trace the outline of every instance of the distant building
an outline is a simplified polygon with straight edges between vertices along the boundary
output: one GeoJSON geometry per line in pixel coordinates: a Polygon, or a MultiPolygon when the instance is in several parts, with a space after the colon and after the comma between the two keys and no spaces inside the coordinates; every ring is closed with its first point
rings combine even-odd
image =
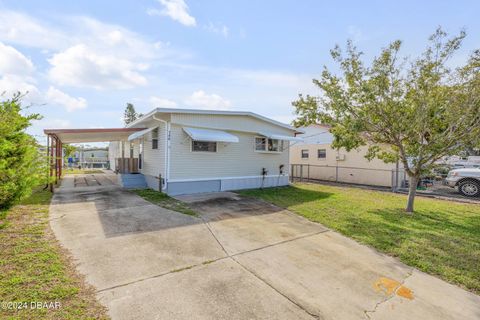
{"type": "MultiPolygon", "coordinates": [[[[386,163],[379,159],[374,159],[370,161],[364,157],[368,150],[367,146],[360,147],[358,150],[352,150],[349,152],[342,148],[338,150],[331,147],[333,140],[333,136],[330,132],[330,127],[326,125],[316,124],[298,129],[305,131],[305,133],[297,136],[303,138],[303,142],[295,142],[290,144],[290,158],[291,164],[298,165],[310,165],[310,168],[303,166],[302,173],[305,178],[308,173],[309,178],[313,179],[370,185],[390,187],[395,177],[393,173],[397,165],[396,163],[386,163]]],[[[297,171],[292,174],[299,174],[297,171]]]]}
{"type": "Polygon", "coordinates": [[[78,147],[71,158],[72,159],[67,159],[67,165],[70,166],[85,168],[108,168],[109,166],[108,148],[86,148],[78,147]]]}

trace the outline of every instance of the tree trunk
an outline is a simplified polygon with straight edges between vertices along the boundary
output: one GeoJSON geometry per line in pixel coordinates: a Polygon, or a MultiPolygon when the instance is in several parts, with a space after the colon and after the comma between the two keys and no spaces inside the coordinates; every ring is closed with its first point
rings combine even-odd
{"type": "Polygon", "coordinates": [[[409,179],[409,187],[408,200],[406,210],[407,213],[413,213],[414,211],[414,201],[416,193],[417,185],[419,180],[419,176],[410,176],[409,179]]]}

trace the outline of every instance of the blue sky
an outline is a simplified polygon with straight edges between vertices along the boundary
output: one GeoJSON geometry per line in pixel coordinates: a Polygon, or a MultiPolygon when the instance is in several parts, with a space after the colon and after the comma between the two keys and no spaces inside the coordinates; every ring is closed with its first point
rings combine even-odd
{"type": "Polygon", "coordinates": [[[44,119],[34,125],[30,132],[40,137],[42,128],[123,127],[121,119],[126,102],[133,102],[139,112],[147,112],[156,107],[171,107],[209,109],[248,110],[285,122],[293,120],[291,102],[300,93],[318,94],[310,81],[319,74],[323,65],[336,70],[328,51],[337,44],[344,45],[347,39],[352,39],[369,60],[390,42],[396,39],[404,40],[404,55],[416,55],[422,51],[430,34],[440,25],[449,33],[457,33],[464,27],[469,34],[460,53],[454,62],[462,63],[473,49],[480,47],[480,20],[478,16],[480,5],[478,1],[225,1],[159,0],[119,1],[16,1],[0,1],[0,91],[29,90],[25,103],[34,103],[30,111],[44,114],[44,119]]]}

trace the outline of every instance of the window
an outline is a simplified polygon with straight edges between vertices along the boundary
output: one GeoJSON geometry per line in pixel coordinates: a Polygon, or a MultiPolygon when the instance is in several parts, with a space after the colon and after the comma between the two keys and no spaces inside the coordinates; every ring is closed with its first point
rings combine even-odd
{"type": "Polygon", "coordinates": [[[255,137],[255,149],[256,151],[275,152],[281,152],[283,148],[283,141],[276,139],[271,139],[263,137],[255,137]]]}
{"type": "Polygon", "coordinates": [[[152,131],[152,149],[158,149],[158,128],[157,128],[153,130],[152,131]]]}
{"type": "Polygon", "coordinates": [[[217,150],[217,144],[216,142],[200,141],[192,141],[192,151],[197,152],[216,152],[217,150]]]}
{"type": "Polygon", "coordinates": [[[326,159],[326,149],[318,149],[318,159],[326,159]]]}
{"type": "Polygon", "coordinates": [[[309,153],[308,149],[305,149],[301,150],[301,158],[304,159],[308,159],[309,157],[309,153]]]}
{"type": "Polygon", "coordinates": [[[255,150],[258,151],[265,151],[266,149],[266,138],[255,137],[255,150]]]}

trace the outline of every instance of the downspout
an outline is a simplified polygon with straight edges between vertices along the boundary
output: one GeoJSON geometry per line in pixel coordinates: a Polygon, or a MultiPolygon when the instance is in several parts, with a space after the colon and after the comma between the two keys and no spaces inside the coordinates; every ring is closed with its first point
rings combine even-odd
{"type": "Polygon", "coordinates": [[[167,187],[168,182],[170,173],[170,123],[165,120],[158,118],[154,115],[153,114],[152,118],[157,121],[159,121],[165,124],[165,130],[166,128],[165,137],[165,171],[164,175],[165,183],[163,189],[166,189],[167,187]]]}

